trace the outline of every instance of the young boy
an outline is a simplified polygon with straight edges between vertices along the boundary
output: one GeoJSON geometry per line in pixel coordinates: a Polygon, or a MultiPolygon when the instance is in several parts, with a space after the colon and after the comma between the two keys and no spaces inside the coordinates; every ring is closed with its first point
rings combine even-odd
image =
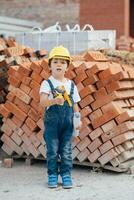
{"type": "MultiPolygon", "coordinates": [[[[73,125],[73,112],[79,112],[77,104],[80,100],[80,96],[79,96],[77,88],[73,82],[65,77],[65,73],[68,69],[69,65],[71,62],[71,58],[69,53],[67,49],[62,46],[59,46],[52,49],[49,55],[48,62],[49,66],[51,70],[51,75],[47,81],[45,79],[42,83],[40,89],[40,103],[43,108],[45,108],[44,119],[44,123],[45,129],[44,134],[44,138],[46,142],[47,152],[47,157],[48,179],[48,187],[54,188],[57,187],[58,178],[58,174],[60,174],[62,179],[63,188],[71,188],[72,186],[71,172],[72,166],[72,149],[71,145],[72,141],[73,125]],[[63,94],[66,90],[68,96],[67,100],[61,95],[57,95],[61,93],[63,94]],[[60,166],[58,166],[58,161],[60,158],[60,166]]],[[[81,126],[81,122],[78,128],[79,130],[81,126]]]]}

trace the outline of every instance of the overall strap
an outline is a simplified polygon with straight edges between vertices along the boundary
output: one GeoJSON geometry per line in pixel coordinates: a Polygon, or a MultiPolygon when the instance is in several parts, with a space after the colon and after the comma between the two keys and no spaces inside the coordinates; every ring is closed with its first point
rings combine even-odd
{"type": "Polygon", "coordinates": [[[74,93],[74,83],[71,79],[71,85],[70,96],[72,97],[74,93]]]}
{"type": "Polygon", "coordinates": [[[51,91],[54,97],[55,91],[54,87],[51,81],[50,80],[49,78],[47,81],[51,89],[51,91]]]}

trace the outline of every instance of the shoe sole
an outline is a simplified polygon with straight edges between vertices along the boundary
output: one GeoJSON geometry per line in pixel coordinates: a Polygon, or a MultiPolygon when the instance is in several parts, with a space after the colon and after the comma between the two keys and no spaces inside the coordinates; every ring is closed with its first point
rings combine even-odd
{"type": "Polygon", "coordinates": [[[64,189],[70,189],[74,186],[63,186],[64,189]]]}
{"type": "Polygon", "coordinates": [[[48,188],[57,188],[59,186],[57,185],[49,186],[48,184],[48,188]]]}

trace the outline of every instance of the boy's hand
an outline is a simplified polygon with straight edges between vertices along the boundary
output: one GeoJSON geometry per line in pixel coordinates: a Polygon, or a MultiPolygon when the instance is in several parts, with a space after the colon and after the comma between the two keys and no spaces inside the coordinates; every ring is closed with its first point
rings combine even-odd
{"type": "Polygon", "coordinates": [[[63,105],[64,103],[64,98],[62,97],[57,97],[53,100],[55,100],[55,104],[59,105],[63,105]]]}

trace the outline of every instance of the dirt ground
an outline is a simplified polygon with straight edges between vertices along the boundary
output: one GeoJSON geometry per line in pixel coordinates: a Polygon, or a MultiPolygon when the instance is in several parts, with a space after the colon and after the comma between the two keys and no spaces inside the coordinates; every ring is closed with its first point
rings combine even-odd
{"type": "Polygon", "coordinates": [[[69,200],[134,200],[134,175],[131,175],[123,173],[118,173],[107,171],[103,171],[95,172],[90,168],[84,167],[74,166],[73,171],[73,176],[72,174],[74,186],[71,190],[63,189],[61,184],[61,180],[59,178],[59,184],[58,188],[54,189],[47,188],[46,164],[42,162],[39,162],[30,166],[27,166],[24,161],[20,161],[16,160],[12,168],[8,168],[0,167],[0,199],[9,200],[69,200]]]}

